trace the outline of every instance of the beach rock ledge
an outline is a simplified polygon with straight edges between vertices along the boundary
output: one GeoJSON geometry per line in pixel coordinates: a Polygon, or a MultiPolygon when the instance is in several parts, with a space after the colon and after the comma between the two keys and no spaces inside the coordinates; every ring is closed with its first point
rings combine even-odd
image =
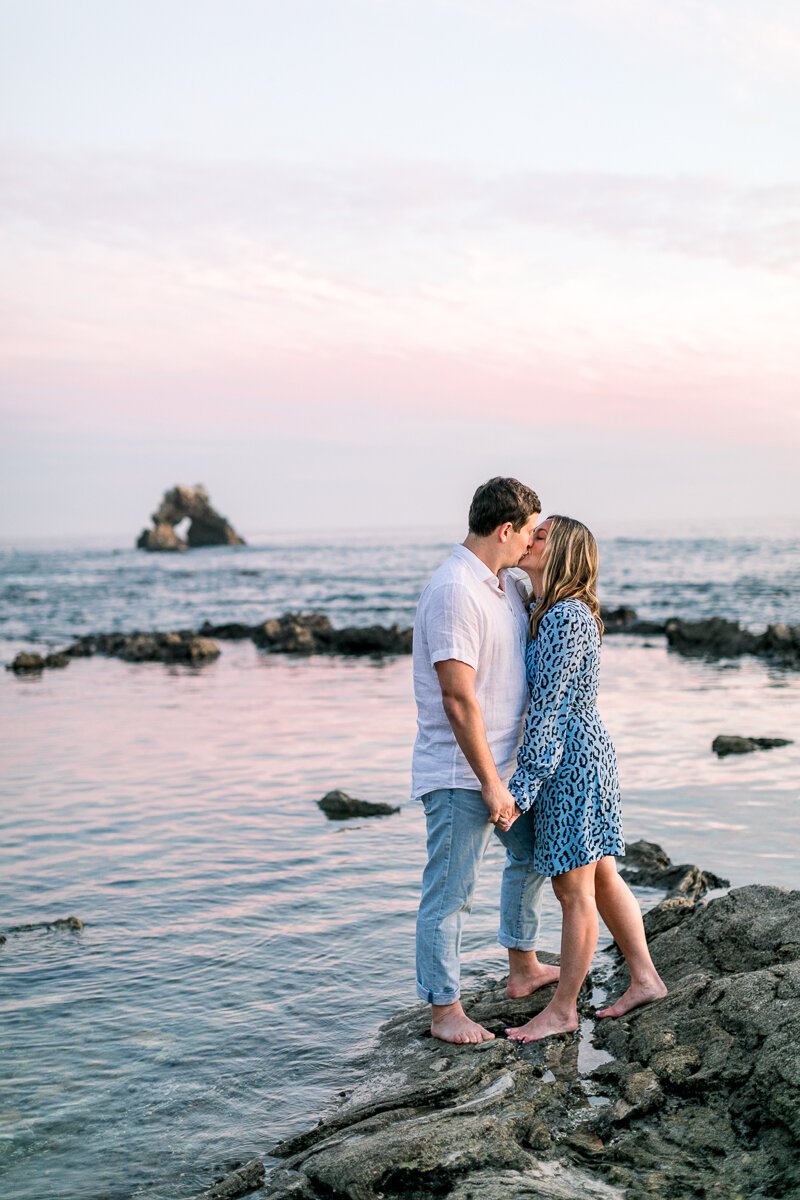
{"type": "MultiPolygon", "coordinates": [[[[519,1023],[548,1003],[552,988],[523,1001],[508,1001],[503,980],[478,986],[467,998],[468,1011],[497,1034],[496,1040],[476,1047],[452,1047],[429,1038],[427,1010],[420,1005],[398,1014],[381,1029],[377,1045],[362,1062],[361,1082],[316,1128],[282,1143],[272,1153],[283,1160],[265,1184],[269,1200],[332,1198],[406,1200],[448,1196],[452,1200],[506,1200],[526,1197],[553,1200],[787,1200],[800,1197],[800,891],[748,885],[705,903],[674,895],[652,910],[645,918],[654,959],[671,992],[667,998],[616,1021],[596,1021],[586,992],[581,1034],[520,1046],[503,1038],[504,1027],[519,1023]]],[[[596,973],[591,985],[613,995],[628,985],[624,968],[609,967],[606,979],[596,973]]]]}

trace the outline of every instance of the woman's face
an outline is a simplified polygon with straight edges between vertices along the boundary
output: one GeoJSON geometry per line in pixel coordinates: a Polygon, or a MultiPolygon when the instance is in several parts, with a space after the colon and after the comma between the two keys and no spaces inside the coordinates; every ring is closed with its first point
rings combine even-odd
{"type": "Polygon", "coordinates": [[[546,519],[536,527],[530,549],[520,562],[518,566],[528,571],[539,572],[543,569],[546,555],[546,547],[549,530],[553,519],[546,519]]]}

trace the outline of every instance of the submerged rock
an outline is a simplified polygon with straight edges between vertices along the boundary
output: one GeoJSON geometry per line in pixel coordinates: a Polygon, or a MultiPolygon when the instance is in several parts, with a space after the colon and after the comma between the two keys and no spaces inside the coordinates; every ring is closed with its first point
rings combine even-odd
{"type": "Polygon", "coordinates": [[[263,1163],[258,1159],[253,1159],[230,1172],[213,1184],[208,1190],[193,1198],[193,1200],[236,1200],[260,1188],[264,1180],[265,1170],[263,1163]]]}
{"type": "MultiPolygon", "coordinates": [[[[652,955],[671,992],[667,998],[617,1019],[595,1023],[593,1037],[612,1059],[585,1074],[580,1068],[578,1035],[520,1046],[501,1037],[503,1029],[541,1010],[553,994],[552,986],[524,1000],[508,1001],[503,981],[479,987],[466,998],[467,1010],[499,1036],[479,1046],[454,1047],[429,1038],[427,1009],[421,1005],[398,1014],[381,1029],[376,1046],[363,1061],[359,1085],[314,1129],[279,1144],[272,1153],[284,1160],[265,1186],[270,1200],[331,1198],[403,1200],[434,1196],[496,1200],[524,1197],[569,1200],[712,1197],[791,1197],[800,1194],[800,892],[755,886],[736,890],[703,906],[681,896],[671,925],[657,933],[659,906],[649,920],[652,955]]],[[[614,996],[628,985],[623,968],[609,981],[614,996]]],[[[584,1046],[591,1029],[584,999],[584,1046]]],[[[665,872],[672,865],[651,854],[665,872]]]]}
{"type": "Polygon", "coordinates": [[[143,530],[136,544],[140,548],[151,551],[183,551],[192,547],[227,545],[245,545],[244,539],[239,536],[229,522],[212,507],[208,493],[202,485],[189,486],[179,485],[166,492],[158,509],[152,514],[153,528],[143,530]],[[188,518],[190,522],[186,539],[182,539],[176,532],[175,526],[188,518]]]}
{"type": "Polygon", "coordinates": [[[330,792],[317,802],[320,809],[332,820],[340,820],[355,817],[363,817],[389,815],[400,811],[398,807],[383,803],[372,802],[355,799],[339,789],[330,792]]]}
{"type": "Polygon", "coordinates": [[[733,735],[717,735],[712,744],[712,751],[721,757],[733,754],[743,754],[753,752],[757,750],[775,748],[793,744],[790,739],[776,738],[752,738],[733,735]]]}
{"type": "Polygon", "coordinates": [[[59,918],[49,922],[40,922],[13,926],[8,928],[9,933],[27,932],[40,929],[57,930],[66,930],[78,932],[84,930],[84,922],[76,916],[72,915],[66,918],[59,918]]]}

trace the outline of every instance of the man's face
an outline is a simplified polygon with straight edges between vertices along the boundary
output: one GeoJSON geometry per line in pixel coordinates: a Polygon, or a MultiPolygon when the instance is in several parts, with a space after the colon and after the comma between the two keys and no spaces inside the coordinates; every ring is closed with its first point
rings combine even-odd
{"type": "Polygon", "coordinates": [[[539,524],[533,531],[529,551],[524,556],[519,565],[528,570],[541,570],[544,564],[548,533],[553,519],[547,519],[539,524]]]}
{"type": "Polygon", "coordinates": [[[509,559],[508,566],[516,567],[529,551],[540,514],[533,514],[518,532],[510,528],[506,544],[509,559]]]}

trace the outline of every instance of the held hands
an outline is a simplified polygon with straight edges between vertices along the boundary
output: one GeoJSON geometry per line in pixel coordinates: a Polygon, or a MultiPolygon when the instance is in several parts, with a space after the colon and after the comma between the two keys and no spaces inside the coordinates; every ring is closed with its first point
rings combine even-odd
{"type": "Polygon", "coordinates": [[[511,793],[498,779],[496,782],[490,785],[485,785],[482,789],[482,799],[488,810],[490,823],[494,824],[499,830],[507,830],[521,814],[511,793]]]}

